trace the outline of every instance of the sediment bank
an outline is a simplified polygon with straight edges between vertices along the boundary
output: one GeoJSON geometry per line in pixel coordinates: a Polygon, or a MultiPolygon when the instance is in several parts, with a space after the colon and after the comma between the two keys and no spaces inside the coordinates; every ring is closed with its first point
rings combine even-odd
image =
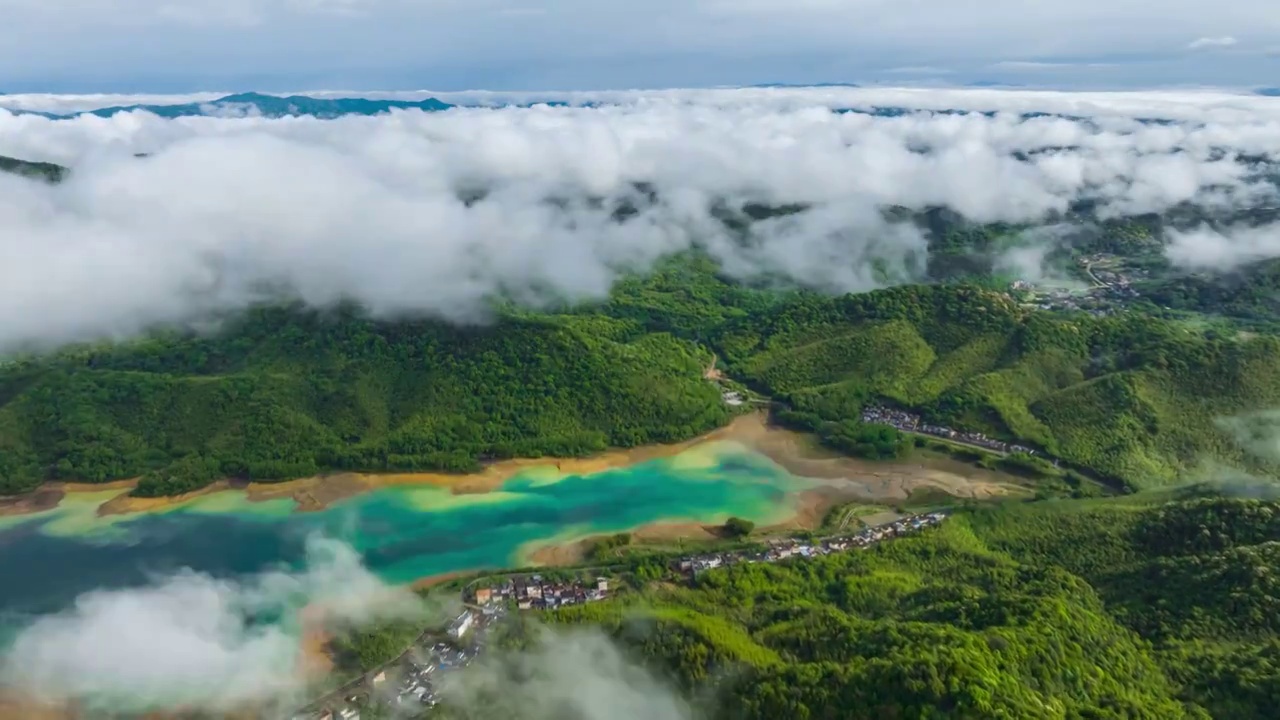
{"type": "MultiPolygon", "coordinates": [[[[959,497],[982,499],[1009,494],[1013,486],[1012,478],[958,461],[934,458],[922,463],[894,463],[872,462],[836,455],[816,446],[811,436],[770,425],[762,412],[738,417],[725,427],[686,442],[610,451],[587,458],[514,459],[494,462],[475,474],[421,473],[334,473],[273,483],[221,481],[179,497],[139,498],[128,494],[136,485],[136,479],[100,484],[76,483],[50,483],[26,495],[0,499],[0,516],[34,514],[54,509],[70,493],[120,490],[120,494],[103,503],[96,512],[102,516],[162,512],[219,492],[243,492],[250,502],[291,499],[297,512],[317,512],[344,500],[385,487],[415,485],[439,487],[457,494],[491,493],[519,474],[544,472],[553,478],[574,475],[588,475],[677,455],[706,443],[733,441],[762,454],[795,476],[833,482],[831,491],[846,499],[889,502],[904,500],[920,488],[931,488],[959,497]]],[[[683,529],[696,537],[697,533],[691,526],[683,529]]]]}

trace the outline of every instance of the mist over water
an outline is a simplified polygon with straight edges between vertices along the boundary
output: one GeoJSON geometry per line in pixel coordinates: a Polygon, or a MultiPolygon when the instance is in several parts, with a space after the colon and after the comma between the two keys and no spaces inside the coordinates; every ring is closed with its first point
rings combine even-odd
{"type": "Polygon", "coordinates": [[[427,618],[433,611],[407,590],[407,582],[442,573],[522,565],[531,548],[668,521],[718,524],[735,515],[765,524],[793,517],[798,492],[819,484],[790,474],[766,458],[736,443],[715,441],[670,457],[588,474],[562,474],[547,466],[519,472],[491,492],[455,495],[448,489],[426,485],[385,487],[343,500],[317,512],[295,513],[291,498],[251,503],[241,491],[222,491],[152,512],[98,517],[96,508],[121,491],[69,493],[57,508],[31,515],[0,517],[0,686],[43,698],[80,700],[90,707],[142,710],[181,707],[224,710],[250,704],[293,708],[309,683],[301,664],[302,608],[319,608],[319,629],[335,629],[388,618],[427,618]]]}
{"type": "Polygon", "coordinates": [[[456,571],[513,566],[533,544],[622,531],[660,521],[720,522],[733,515],[763,523],[783,521],[794,513],[795,492],[809,485],[762,457],[730,443],[694,448],[678,456],[592,474],[563,476],[537,471],[516,475],[495,492],[459,495],[431,486],[391,486],[341,501],[320,512],[293,513],[291,499],[249,503],[239,491],[225,491],[159,512],[98,517],[95,508],[112,493],[70,494],[60,507],[37,516],[0,518],[0,577],[21,579],[0,585],[0,610],[12,619],[65,608],[78,594],[93,589],[141,585],[150,577],[187,567],[219,577],[236,577],[282,563],[297,566],[304,560],[307,538],[318,533],[351,544],[371,571],[390,583],[406,583],[429,576],[456,571]]]}

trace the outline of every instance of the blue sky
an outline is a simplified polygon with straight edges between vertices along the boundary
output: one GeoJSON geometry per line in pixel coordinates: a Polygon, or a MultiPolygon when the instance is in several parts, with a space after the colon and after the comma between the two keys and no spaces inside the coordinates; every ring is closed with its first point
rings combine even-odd
{"type": "Polygon", "coordinates": [[[206,89],[291,90],[328,87],[398,89],[587,89],[832,81],[949,84],[989,81],[1035,86],[1124,87],[1182,84],[1237,86],[1280,85],[1280,14],[1272,0],[765,0],[528,0],[0,0],[0,92],[173,92],[206,89]]]}

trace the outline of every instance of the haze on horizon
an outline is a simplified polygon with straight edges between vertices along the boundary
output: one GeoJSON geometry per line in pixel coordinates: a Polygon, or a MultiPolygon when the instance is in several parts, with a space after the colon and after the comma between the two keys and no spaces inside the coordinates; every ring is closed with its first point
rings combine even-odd
{"type": "Polygon", "coordinates": [[[1280,15],[1269,0],[1173,0],[1155,5],[1145,0],[995,0],[962,4],[947,0],[660,0],[644,4],[576,0],[217,0],[0,0],[0,92],[183,92],[218,89],[296,90],[300,88],[585,89],[836,82],[953,85],[992,83],[1042,87],[1275,86],[1280,69],[1280,15]]]}

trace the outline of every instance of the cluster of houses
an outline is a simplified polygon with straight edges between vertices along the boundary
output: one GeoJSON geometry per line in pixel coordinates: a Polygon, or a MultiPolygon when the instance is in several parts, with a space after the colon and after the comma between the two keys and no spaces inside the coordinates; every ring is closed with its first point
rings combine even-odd
{"type": "MultiPolygon", "coordinates": [[[[1009,288],[1013,291],[1030,295],[1030,305],[1042,310],[1083,311],[1098,316],[1110,314],[1113,310],[1138,297],[1139,293],[1133,285],[1133,279],[1126,273],[1114,268],[1118,265],[1117,258],[1111,254],[1102,253],[1078,258],[1076,263],[1099,284],[1084,291],[1074,291],[1063,288],[1053,288],[1045,289],[1023,280],[1014,281],[1009,288]]],[[[1139,268],[1130,271],[1140,279],[1146,277],[1146,272],[1139,268]]]]}
{"type": "Polygon", "coordinates": [[[1136,299],[1139,295],[1138,291],[1127,283],[1094,287],[1082,293],[1074,293],[1064,290],[1056,290],[1046,293],[1039,293],[1032,305],[1038,309],[1077,312],[1084,312],[1097,317],[1109,315],[1122,306],[1125,301],[1136,299]]]}
{"type": "Polygon", "coordinates": [[[961,442],[1007,453],[1023,453],[1036,456],[1037,451],[1031,448],[994,439],[982,433],[961,431],[947,427],[923,423],[919,416],[905,411],[879,406],[867,406],[862,413],[861,420],[866,423],[876,423],[890,425],[902,431],[920,433],[961,442]]]}
{"type": "Polygon", "coordinates": [[[448,642],[437,641],[433,644],[428,640],[415,647],[397,662],[368,677],[366,687],[344,698],[335,698],[323,708],[294,716],[294,720],[361,720],[361,706],[366,706],[372,695],[393,703],[397,717],[407,714],[413,717],[439,704],[439,684],[442,677],[471,664],[484,644],[484,635],[494,620],[506,613],[503,607],[491,607],[480,613],[468,610],[457,616],[447,628],[448,642]],[[472,636],[465,645],[461,641],[468,635],[472,636]]]}
{"type": "MultiPolygon", "coordinates": [[[[1127,274],[1116,269],[1123,263],[1122,259],[1113,254],[1107,253],[1096,253],[1087,256],[1083,256],[1076,259],[1077,264],[1088,271],[1091,276],[1104,285],[1122,287],[1129,287],[1133,279],[1127,274]]],[[[1145,279],[1149,274],[1143,267],[1129,268],[1129,272],[1141,279],[1145,279]]]]}
{"type": "Polygon", "coordinates": [[[677,570],[690,576],[709,570],[739,563],[776,562],[793,558],[812,558],[855,549],[863,549],[883,540],[899,536],[941,523],[948,516],[943,511],[909,516],[888,524],[865,529],[855,534],[825,538],[812,541],[785,539],[772,541],[763,549],[709,553],[681,558],[673,564],[677,570]]]}
{"type": "MultiPolygon", "coordinates": [[[[459,668],[466,667],[474,659],[475,653],[444,643],[437,643],[429,648],[421,648],[418,652],[409,654],[395,673],[401,679],[395,692],[397,706],[413,711],[434,707],[440,702],[437,684],[439,677],[459,668]]],[[[473,613],[466,612],[452,623],[449,629],[450,637],[457,641],[478,625],[473,613]]],[[[375,675],[374,682],[380,683],[379,677],[375,675]]]]}
{"type": "MultiPolygon", "coordinates": [[[[446,630],[449,641],[417,647],[398,662],[368,678],[369,689],[375,694],[392,698],[398,707],[415,713],[433,707],[439,702],[438,685],[441,677],[470,664],[485,647],[485,633],[513,602],[520,610],[547,609],[604,599],[610,594],[608,578],[597,578],[593,581],[554,581],[538,575],[509,577],[496,586],[474,588],[469,597],[479,608],[466,610],[453,619],[446,630]]],[[[948,516],[943,511],[905,517],[889,524],[868,528],[854,534],[809,541],[782,539],[770,541],[763,549],[700,554],[680,558],[673,562],[674,569],[691,577],[702,571],[738,563],[773,562],[796,558],[817,557],[854,549],[865,548],[879,541],[910,533],[942,522],[948,516]]],[[[360,707],[369,695],[362,693],[347,698],[339,707],[328,707],[295,716],[295,720],[361,720],[360,707]]]]}
{"type": "Polygon", "coordinates": [[[607,578],[597,578],[591,582],[578,580],[566,581],[547,581],[540,575],[533,575],[527,578],[522,577],[508,580],[494,587],[482,587],[474,589],[472,597],[475,604],[483,606],[513,602],[519,610],[549,609],[601,600],[609,596],[609,583],[607,578]]]}

